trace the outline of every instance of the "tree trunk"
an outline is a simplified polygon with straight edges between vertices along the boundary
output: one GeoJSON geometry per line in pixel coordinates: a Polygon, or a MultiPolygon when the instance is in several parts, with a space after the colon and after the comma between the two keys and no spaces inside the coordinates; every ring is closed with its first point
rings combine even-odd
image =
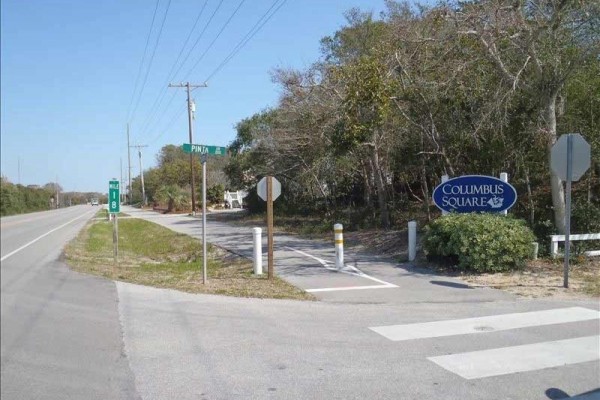
{"type": "MultiPolygon", "coordinates": [[[[565,234],[565,217],[566,213],[565,206],[565,190],[561,179],[550,169],[551,178],[552,202],[554,213],[554,222],[557,229],[560,234],[565,234]]],[[[548,138],[548,144],[547,149],[548,153],[548,165],[550,166],[551,149],[557,139],[556,122],[556,107],[557,93],[553,93],[549,95],[543,111],[544,115],[543,115],[546,127],[548,138]]]]}
{"type": "Polygon", "coordinates": [[[384,228],[388,228],[390,224],[390,219],[387,204],[387,195],[380,165],[378,152],[376,146],[371,146],[371,155],[373,171],[377,190],[377,195],[381,217],[381,221],[384,228]]]}

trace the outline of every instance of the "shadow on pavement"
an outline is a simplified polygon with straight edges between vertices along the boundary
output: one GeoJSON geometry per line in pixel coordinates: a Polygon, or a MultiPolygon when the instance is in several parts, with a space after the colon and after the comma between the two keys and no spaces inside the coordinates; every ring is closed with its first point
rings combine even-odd
{"type": "Polygon", "coordinates": [[[574,396],[570,396],[562,390],[557,388],[548,388],[545,393],[548,398],[552,400],[565,399],[593,400],[600,400],[600,388],[595,389],[587,392],[578,394],[574,396]]]}
{"type": "Polygon", "coordinates": [[[430,283],[437,285],[443,286],[460,289],[475,289],[467,284],[457,283],[458,282],[441,281],[432,280],[430,283]]]}

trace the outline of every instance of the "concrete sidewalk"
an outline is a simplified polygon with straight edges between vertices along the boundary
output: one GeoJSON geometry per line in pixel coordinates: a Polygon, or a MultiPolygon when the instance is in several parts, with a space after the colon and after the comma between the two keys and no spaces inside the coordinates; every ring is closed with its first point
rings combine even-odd
{"type": "MultiPolygon", "coordinates": [[[[346,250],[345,257],[346,268],[340,271],[335,268],[335,252],[333,243],[307,239],[292,235],[275,234],[274,243],[275,274],[293,284],[313,294],[322,301],[352,303],[386,304],[419,303],[471,303],[507,300],[514,300],[515,296],[498,290],[486,288],[474,288],[454,279],[436,275],[430,271],[417,268],[407,263],[398,263],[393,260],[374,254],[359,254],[346,250]]],[[[229,212],[214,212],[207,215],[207,241],[213,244],[250,259],[253,253],[252,228],[239,226],[223,220],[229,212]]],[[[202,222],[200,218],[187,215],[165,215],[124,206],[122,211],[134,217],[152,221],[175,231],[200,239],[202,235],[202,222]]],[[[266,274],[266,230],[263,225],[263,268],[266,274]]]]}

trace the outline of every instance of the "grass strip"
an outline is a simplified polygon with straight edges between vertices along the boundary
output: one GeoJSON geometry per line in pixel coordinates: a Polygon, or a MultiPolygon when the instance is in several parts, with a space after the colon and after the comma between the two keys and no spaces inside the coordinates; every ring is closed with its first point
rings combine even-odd
{"type": "Polygon", "coordinates": [[[266,275],[258,276],[253,275],[252,263],[248,260],[211,245],[207,250],[207,284],[202,284],[202,246],[201,242],[187,235],[178,233],[148,221],[132,218],[119,221],[119,257],[117,265],[113,261],[112,223],[104,220],[92,220],[65,249],[66,261],[73,270],[104,277],[109,279],[156,287],[174,289],[192,293],[219,294],[240,297],[271,298],[309,300],[314,300],[314,297],[279,278],[269,281],[266,275]]]}

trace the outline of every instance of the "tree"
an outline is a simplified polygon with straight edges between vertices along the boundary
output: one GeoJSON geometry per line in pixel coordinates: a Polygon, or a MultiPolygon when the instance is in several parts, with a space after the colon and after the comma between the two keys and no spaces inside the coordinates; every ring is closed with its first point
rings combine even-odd
{"type": "MultiPolygon", "coordinates": [[[[536,101],[537,123],[537,133],[544,141],[549,161],[550,151],[558,136],[557,123],[564,110],[563,94],[565,85],[577,70],[587,62],[597,62],[600,48],[600,4],[594,0],[569,1],[565,0],[537,0],[505,1],[477,0],[446,7],[448,17],[456,25],[456,34],[474,37],[480,46],[481,54],[493,65],[503,81],[507,95],[523,90],[531,100],[536,101]]],[[[551,171],[552,202],[554,210],[554,223],[562,234],[565,229],[564,221],[565,213],[564,188],[560,179],[551,171]]]]}

